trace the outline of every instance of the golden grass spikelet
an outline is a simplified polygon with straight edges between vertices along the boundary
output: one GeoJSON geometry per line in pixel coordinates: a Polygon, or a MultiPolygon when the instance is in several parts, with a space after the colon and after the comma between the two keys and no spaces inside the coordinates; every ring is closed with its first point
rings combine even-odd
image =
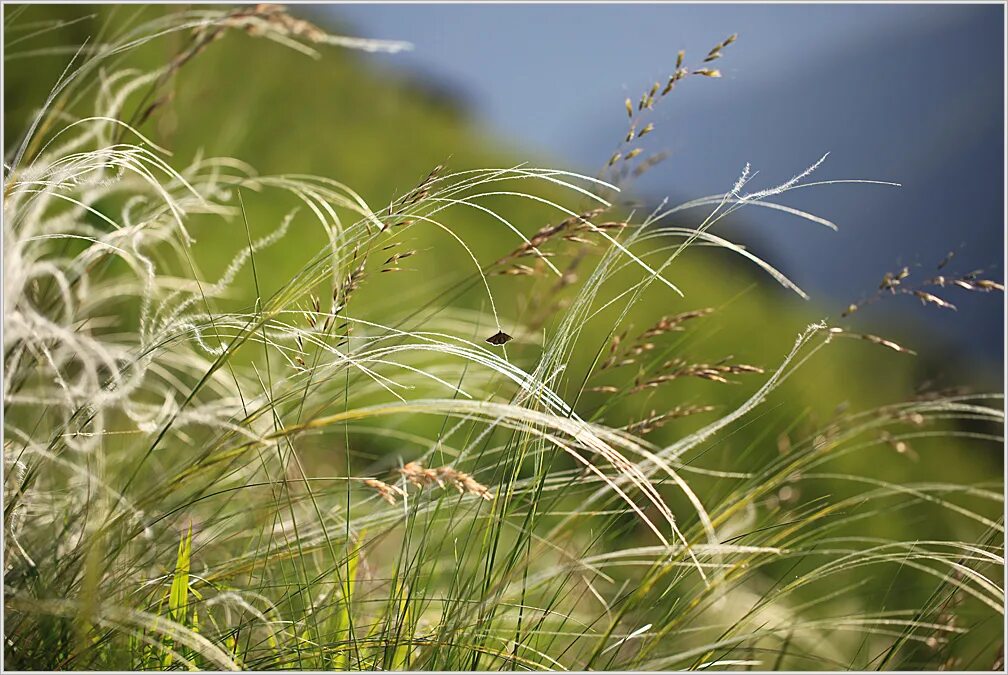
{"type": "Polygon", "coordinates": [[[422,488],[429,485],[436,484],[440,487],[443,487],[443,482],[435,470],[425,468],[419,463],[414,461],[406,464],[399,471],[406,480],[416,486],[422,488]]]}
{"type": "Polygon", "coordinates": [[[398,498],[404,498],[407,492],[398,486],[386,483],[382,481],[374,479],[365,479],[361,482],[366,486],[374,490],[388,503],[394,505],[398,498]]]}
{"type": "MultiPolygon", "coordinates": [[[[968,275],[960,279],[955,279],[952,283],[967,290],[978,290],[987,293],[993,290],[998,290],[1004,292],[1004,284],[992,279],[976,279],[968,275]]],[[[940,279],[944,282],[944,277],[935,277],[932,281],[940,279]]],[[[934,284],[942,286],[945,284],[934,284]]]]}
{"type": "Polygon", "coordinates": [[[423,467],[419,462],[414,461],[406,464],[399,471],[408,482],[419,488],[435,485],[443,489],[447,484],[458,490],[460,494],[471,494],[488,501],[493,499],[493,495],[486,486],[478,482],[468,473],[446,466],[431,469],[423,467]]]}
{"type": "Polygon", "coordinates": [[[654,349],[655,345],[656,344],[648,342],[646,343],[639,343],[637,344],[629,350],[629,354],[637,356],[641,354],[646,351],[650,351],[654,349]]]}
{"type": "Polygon", "coordinates": [[[706,57],[705,56],[704,62],[709,62],[718,58],[722,55],[721,52],[724,48],[733,43],[737,38],[737,34],[732,34],[722,42],[711,49],[706,57]]]}
{"type": "Polygon", "coordinates": [[[515,276],[524,275],[535,275],[535,269],[527,265],[516,263],[511,267],[497,273],[503,275],[515,276]]]}
{"type": "Polygon", "coordinates": [[[606,229],[623,229],[629,225],[629,223],[622,221],[609,221],[604,223],[594,224],[594,228],[588,224],[582,224],[576,229],[581,230],[606,229]]]}
{"type": "Polygon", "coordinates": [[[946,301],[939,297],[921,290],[917,290],[912,293],[921,300],[923,304],[933,304],[939,307],[952,310],[957,312],[957,308],[953,304],[946,301]]]}
{"type": "MultiPolygon", "coordinates": [[[[281,34],[294,37],[301,37],[312,42],[321,42],[325,40],[327,34],[316,26],[304,20],[298,19],[287,14],[286,9],[280,5],[262,3],[255,6],[253,10],[253,15],[265,18],[271,28],[281,34]]],[[[253,35],[263,30],[254,24],[248,24],[244,27],[253,35]]]]}
{"type": "Polygon", "coordinates": [[[607,358],[603,362],[600,367],[602,369],[606,369],[616,364],[616,356],[621,343],[626,335],[625,331],[622,333],[618,334],[613,337],[610,344],[607,358]]]}
{"type": "Polygon", "coordinates": [[[489,501],[493,499],[493,495],[489,492],[488,488],[477,481],[469,474],[449,467],[441,467],[435,470],[440,478],[441,477],[444,481],[458,490],[460,494],[470,494],[478,496],[483,499],[489,501]]]}
{"type": "Polygon", "coordinates": [[[408,251],[394,254],[385,261],[384,265],[392,264],[398,261],[409,257],[415,254],[417,252],[414,250],[410,250],[408,251]]]}
{"type": "Polygon", "coordinates": [[[909,271],[907,267],[903,267],[900,271],[894,274],[886,272],[879,286],[879,290],[889,289],[893,293],[895,293],[895,288],[901,284],[902,280],[909,276],[909,271]]]}

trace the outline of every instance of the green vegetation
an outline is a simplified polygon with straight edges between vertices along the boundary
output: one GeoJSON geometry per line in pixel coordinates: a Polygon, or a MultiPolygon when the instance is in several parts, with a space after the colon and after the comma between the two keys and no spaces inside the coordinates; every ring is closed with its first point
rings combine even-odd
{"type": "MultiPolygon", "coordinates": [[[[747,207],[770,207],[819,167],[755,186],[747,170],[725,193],[680,207],[630,208],[631,177],[656,162],[647,147],[648,111],[694,86],[717,86],[711,61],[730,57],[731,37],[704,57],[670,65],[674,74],[626,104],[631,128],[599,178],[539,167],[489,141],[449,103],[368,63],[348,48],[397,49],[397,44],[339,39],[276,8],[5,7],[4,412],[5,665],[17,669],[867,669],[990,668],[1000,656],[1003,621],[1002,394],[919,388],[927,343],[909,330],[892,337],[867,336],[803,298],[799,283],[715,233],[726,215],[747,207]]],[[[915,272],[887,274],[886,294],[938,291],[915,272]]],[[[997,291],[998,282],[945,273],[958,292],[997,291]]],[[[829,220],[788,209],[780,214],[829,233],[829,220]]],[[[815,188],[856,194],[864,186],[825,181],[815,188]]]]}

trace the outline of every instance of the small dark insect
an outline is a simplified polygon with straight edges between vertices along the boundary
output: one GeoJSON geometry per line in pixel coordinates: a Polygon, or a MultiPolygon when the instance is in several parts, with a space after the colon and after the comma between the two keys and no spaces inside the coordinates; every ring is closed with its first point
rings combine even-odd
{"type": "Polygon", "coordinates": [[[486,342],[496,346],[501,346],[514,338],[502,331],[498,331],[498,332],[486,339],[486,342]]]}

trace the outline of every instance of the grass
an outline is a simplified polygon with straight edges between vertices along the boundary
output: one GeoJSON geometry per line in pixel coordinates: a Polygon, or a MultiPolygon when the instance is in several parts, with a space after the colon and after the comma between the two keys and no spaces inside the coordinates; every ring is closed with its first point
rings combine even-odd
{"type": "MultiPolygon", "coordinates": [[[[791,294],[805,292],[768,262],[711,231],[724,217],[748,205],[778,209],[819,226],[833,224],[774,201],[792,189],[844,182],[810,180],[823,160],[779,183],[755,189],[749,167],[727,192],[641,215],[620,203],[620,186],[661,160],[643,152],[648,113],[685,80],[716,77],[709,65],[735,38],[728,38],[692,69],[680,57],[673,75],[627,105],[630,129],[600,177],[521,165],[482,169],[437,167],[375,203],[336,180],[300,174],[261,175],[239,160],[197,157],[185,166],[143,133],[168,106],[168,83],[199,63],[210,42],[239,30],[306,52],[314,45],[399,49],[402,44],[341,40],[274,8],[198,9],[162,15],[97,38],[77,54],[4,166],[4,405],[5,665],[18,669],[714,669],[990,669],[1003,626],[1003,484],[999,478],[961,483],[926,461],[949,447],[1000,453],[1004,409],[1001,394],[932,393],[884,406],[854,405],[823,420],[792,416],[787,386],[855,336],[866,351],[909,351],[894,341],[823,321],[798,331],[764,364],[702,352],[714,344],[702,326],[734,305],[692,306],[641,324],[641,307],[690,301],[688,284],[720,282],[715,250],[739,256],[791,294]],[[730,407],[713,407],[668,392],[683,381],[721,387],[754,380],[730,407]],[[173,40],[174,55],[149,74],[127,71],[118,59],[157,40],[173,40]],[[204,232],[227,243],[230,261],[205,274],[204,232]],[[543,226],[507,216],[512,202],[532,204],[543,226]],[[705,264],[700,282],[682,278],[687,253],[705,264]],[[274,285],[275,268],[295,253],[297,267],[274,285]],[[920,457],[923,476],[907,480],[910,452],[920,457]],[[296,243],[309,230],[322,239],[316,248],[296,243]],[[695,226],[676,219],[689,210],[704,214],[695,226]],[[471,237],[475,217],[492,236],[471,237]]],[[[928,293],[890,272],[885,290],[928,293]]],[[[997,281],[947,274],[979,292],[997,281]]]]}

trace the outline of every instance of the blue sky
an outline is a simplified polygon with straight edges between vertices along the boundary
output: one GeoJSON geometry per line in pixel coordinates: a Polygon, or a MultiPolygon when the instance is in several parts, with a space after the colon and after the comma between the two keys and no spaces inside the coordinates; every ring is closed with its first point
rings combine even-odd
{"type": "MultiPolygon", "coordinates": [[[[359,35],[408,40],[416,47],[409,53],[369,58],[456,93],[479,122],[517,147],[591,173],[604,163],[627,124],[622,102],[669,75],[679,48],[696,58],[732,32],[740,37],[716,64],[724,74],[721,80],[689,80],[657,111],[650,149],[670,151],[670,159],[636,187],[647,198],[679,201],[728,189],[748,161],[767,185],[786,179],[830,151],[819,178],[867,178],[898,181],[903,187],[835,186],[796,193],[784,201],[836,221],[841,232],[831,233],[779,215],[753,212],[733,234],[790,274],[830,308],[874,289],[883,273],[906,263],[927,274],[948,250],[956,250],[959,272],[985,267],[995,279],[1003,279],[1004,221],[1004,8],[1000,5],[613,4],[605,5],[544,4],[528,5],[342,5],[324,9],[359,35]]],[[[913,301],[883,303],[857,321],[885,320],[890,313],[909,316],[937,338],[965,343],[1003,361],[1001,298],[971,298],[962,293],[951,298],[961,309],[953,318],[933,307],[913,307],[913,301]]]]}

